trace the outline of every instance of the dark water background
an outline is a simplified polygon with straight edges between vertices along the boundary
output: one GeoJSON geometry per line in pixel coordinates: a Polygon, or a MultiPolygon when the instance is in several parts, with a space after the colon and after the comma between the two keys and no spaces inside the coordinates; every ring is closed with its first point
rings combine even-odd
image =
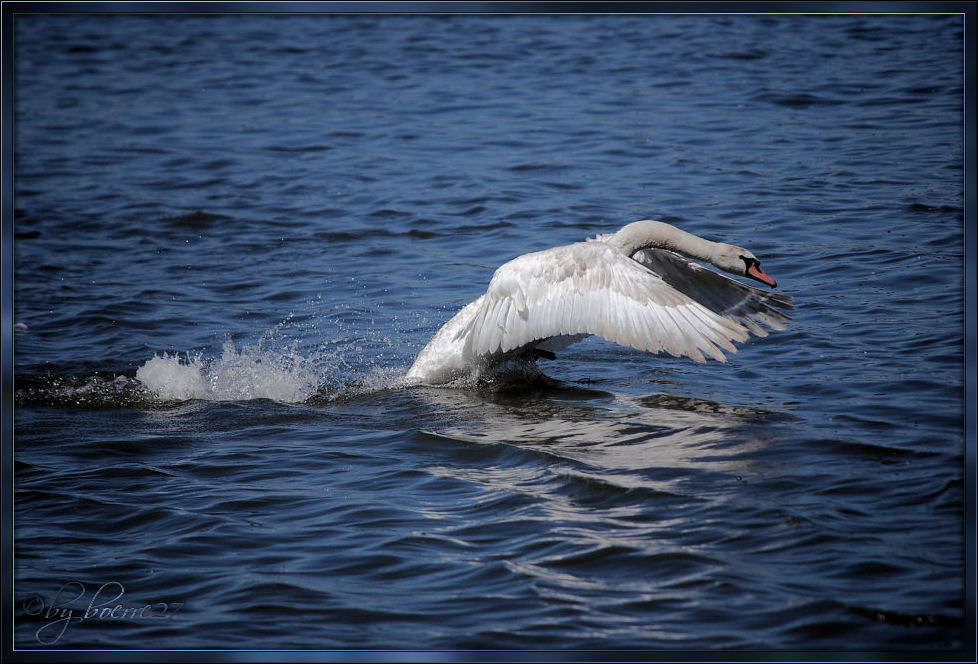
{"type": "Polygon", "coordinates": [[[185,16],[23,15],[15,21],[15,635],[18,648],[711,649],[955,649],[965,644],[963,493],[963,190],[962,17],[933,15],[325,16],[185,16]],[[652,356],[591,339],[542,367],[552,381],[513,378],[461,389],[398,387],[415,353],[455,310],[481,293],[496,266],[520,253],[583,239],[643,217],[664,219],[705,237],[748,246],[797,305],[789,330],[747,344],[723,366],[652,356]]]}

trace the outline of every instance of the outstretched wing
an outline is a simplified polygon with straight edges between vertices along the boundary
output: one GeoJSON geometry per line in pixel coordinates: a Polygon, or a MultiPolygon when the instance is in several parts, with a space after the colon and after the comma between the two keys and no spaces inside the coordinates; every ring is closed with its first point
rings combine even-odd
{"type": "Polygon", "coordinates": [[[764,337],[769,334],[762,325],[774,330],[784,330],[786,322],[791,320],[790,316],[778,309],[792,309],[789,296],[755,288],[713,271],[670,251],[661,249],[644,249],[634,254],[633,259],[653,271],[672,287],[719,315],[734,320],[743,325],[755,336],[764,337]]]}
{"type": "Polygon", "coordinates": [[[615,343],[654,353],[665,352],[674,356],[687,356],[699,362],[705,362],[704,353],[721,362],[726,360],[721,349],[736,353],[733,342],[747,340],[748,331],[737,322],[712,311],[671,286],[663,278],[603,242],[591,241],[523,255],[503,265],[496,271],[480,304],[464,327],[456,333],[455,340],[464,342],[464,352],[470,359],[497,356],[555,337],[597,335],[615,343]]]}

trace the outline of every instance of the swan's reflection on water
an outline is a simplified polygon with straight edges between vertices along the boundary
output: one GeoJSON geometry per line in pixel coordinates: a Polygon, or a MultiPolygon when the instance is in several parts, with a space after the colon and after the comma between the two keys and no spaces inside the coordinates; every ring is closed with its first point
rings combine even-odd
{"type": "MultiPolygon", "coordinates": [[[[438,411],[439,417],[428,417],[424,434],[447,442],[512,445],[566,464],[559,471],[611,483],[618,487],[687,493],[677,487],[694,474],[720,472],[736,479],[751,472],[756,452],[775,442],[777,425],[794,419],[790,415],[658,392],[633,398],[575,385],[546,381],[517,389],[489,387],[472,390],[421,388],[414,393],[427,404],[425,410],[438,411]]],[[[508,468],[481,468],[478,473],[499,475],[532,474],[540,470],[535,464],[515,464],[508,468]]]]}

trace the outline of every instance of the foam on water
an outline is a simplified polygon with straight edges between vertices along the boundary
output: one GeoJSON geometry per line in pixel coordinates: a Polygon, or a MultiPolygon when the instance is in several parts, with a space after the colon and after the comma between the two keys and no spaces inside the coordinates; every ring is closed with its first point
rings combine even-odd
{"type": "Polygon", "coordinates": [[[301,402],[314,395],[319,387],[319,373],[311,361],[293,350],[283,351],[263,348],[261,344],[243,346],[239,351],[230,339],[224,343],[221,357],[208,361],[195,357],[164,354],[155,356],[143,364],[136,372],[136,377],[145,388],[164,400],[182,400],[197,399],[221,401],[228,400],[244,400],[265,398],[286,402],[301,402]]]}
{"type": "Polygon", "coordinates": [[[196,359],[186,362],[182,361],[179,355],[164,354],[163,356],[155,356],[139,368],[136,373],[136,378],[149,390],[164,399],[183,400],[198,398],[203,398],[206,393],[206,383],[196,359]]]}

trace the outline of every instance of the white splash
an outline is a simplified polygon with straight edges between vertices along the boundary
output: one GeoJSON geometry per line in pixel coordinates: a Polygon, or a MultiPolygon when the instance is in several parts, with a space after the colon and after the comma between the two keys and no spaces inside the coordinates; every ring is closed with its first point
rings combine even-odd
{"type": "Polygon", "coordinates": [[[316,393],[319,383],[319,375],[308,360],[293,350],[283,351],[262,348],[261,344],[253,346],[243,346],[239,352],[229,339],[224,344],[221,357],[208,362],[200,359],[167,354],[153,357],[137,370],[136,377],[145,388],[164,400],[181,400],[198,399],[219,401],[232,400],[246,400],[264,398],[293,403],[304,401],[316,393]]]}
{"type": "Polygon", "coordinates": [[[136,372],[136,379],[140,381],[145,388],[165,400],[178,400],[201,399],[206,398],[207,386],[198,363],[196,359],[185,364],[179,356],[165,354],[161,356],[155,356],[142,365],[136,372]]]}

